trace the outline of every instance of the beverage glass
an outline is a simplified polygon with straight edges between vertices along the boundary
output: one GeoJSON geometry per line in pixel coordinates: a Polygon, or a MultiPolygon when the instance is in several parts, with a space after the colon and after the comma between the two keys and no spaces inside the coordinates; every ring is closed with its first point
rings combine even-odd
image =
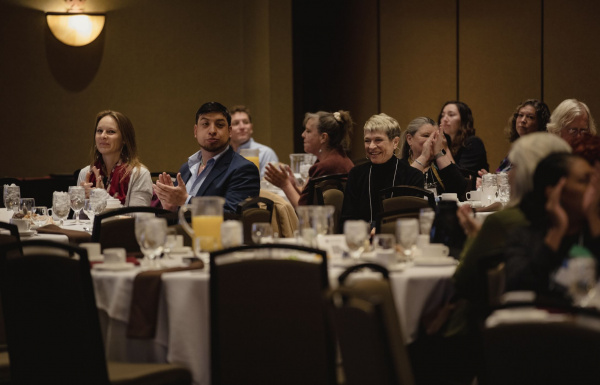
{"type": "Polygon", "coordinates": [[[332,234],[334,221],[333,216],[335,209],[332,205],[327,205],[323,206],[311,205],[299,206],[296,210],[298,215],[299,225],[299,232],[303,240],[309,247],[316,247],[317,238],[319,235],[332,234]]]}
{"type": "Polygon", "coordinates": [[[419,233],[419,221],[415,218],[401,218],[396,221],[396,238],[399,244],[402,246],[404,255],[406,260],[410,260],[412,256],[413,252],[413,247],[415,247],[416,243],[419,233]]]}
{"type": "Polygon", "coordinates": [[[510,186],[508,180],[508,174],[504,172],[497,174],[498,196],[499,201],[504,205],[508,203],[510,199],[510,186]]]}
{"type": "Polygon", "coordinates": [[[272,239],[273,232],[272,231],[272,227],[271,223],[265,222],[257,222],[252,224],[251,234],[252,238],[252,242],[257,245],[261,244],[268,243],[269,239],[273,240],[272,239]]]}
{"type": "Polygon", "coordinates": [[[85,190],[83,186],[69,186],[68,193],[69,191],[70,205],[73,210],[75,214],[75,224],[81,224],[79,219],[80,213],[83,208],[85,199],[85,190]]]}
{"type": "MultiPolygon", "coordinates": [[[[210,252],[221,248],[221,225],[223,222],[223,206],[226,200],[222,197],[210,196],[196,197],[192,198],[191,203],[182,206],[179,212],[179,222],[184,230],[188,233],[193,240],[194,250],[195,255],[199,258],[201,257],[201,252],[210,252]],[[189,225],[185,217],[185,213],[189,211],[191,215],[192,226],[189,225]]],[[[204,262],[208,263],[208,257],[204,255],[204,262]]]]}
{"type": "Polygon", "coordinates": [[[47,207],[43,206],[35,206],[31,208],[31,213],[33,221],[38,227],[41,227],[47,224],[48,220],[49,220],[48,211],[47,207]]]}
{"type": "Polygon", "coordinates": [[[30,213],[32,207],[35,206],[35,199],[33,198],[21,198],[20,203],[20,210],[22,214],[26,215],[30,213]]]}
{"type": "Polygon", "coordinates": [[[106,209],[109,196],[105,189],[95,188],[90,190],[89,197],[92,210],[94,216],[100,214],[106,209]]]}
{"type": "Polygon", "coordinates": [[[431,208],[421,208],[419,214],[419,222],[420,234],[430,236],[431,228],[435,218],[435,211],[431,208]]]}
{"type": "Polygon", "coordinates": [[[170,258],[171,258],[171,253],[173,248],[177,246],[177,234],[178,236],[177,230],[173,227],[168,227],[166,231],[166,239],[164,247],[164,251],[165,257],[170,258]]]}
{"type": "Polygon", "coordinates": [[[375,258],[377,262],[387,267],[393,265],[397,263],[396,250],[396,240],[394,234],[384,234],[376,234],[373,240],[373,246],[375,254],[375,258]]]}
{"type": "Polygon", "coordinates": [[[143,242],[142,235],[145,230],[145,225],[148,220],[155,218],[155,215],[151,213],[135,213],[134,228],[137,243],[140,247],[140,251],[144,254],[144,259],[148,260],[149,258],[150,250],[146,249],[143,242]]]}
{"type": "Polygon", "coordinates": [[[259,170],[260,170],[259,159],[259,149],[240,149],[240,155],[252,162],[256,165],[259,170]]]}
{"type": "Polygon", "coordinates": [[[9,210],[16,212],[18,212],[20,203],[20,187],[15,185],[4,185],[3,195],[4,203],[5,207],[9,210]]]}
{"type": "Polygon", "coordinates": [[[368,238],[369,234],[369,225],[366,221],[360,220],[348,220],[344,222],[344,232],[346,243],[350,252],[350,256],[355,259],[359,258],[364,250],[364,246],[365,242],[368,238]]]}
{"type": "Polygon", "coordinates": [[[223,248],[229,248],[239,246],[243,244],[243,240],[244,236],[243,231],[243,225],[241,221],[235,220],[227,220],[222,223],[221,228],[221,241],[223,248]]]}
{"type": "Polygon", "coordinates": [[[63,226],[64,220],[68,217],[70,206],[70,201],[68,193],[64,192],[55,191],[53,194],[53,205],[52,209],[53,213],[60,221],[60,226],[63,226]]]}
{"type": "Polygon", "coordinates": [[[145,255],[148,257],[148,264],[150,268],[159,268],[160,266],[157,260],[164,248],[167,237],[167,224],[166,219],[153,217],[145,220],[144,223],[140,238],[144,249],[149,253],[145,255]]]}
{"type": "Polygon", "coordinates": [[[489,173],[483,175],[482,180],[482,198],[481,196],[482,204],[485,206],[489,205],[495,201],[498,186],[497,183],[497,178],[496,174],[489,173]]]}

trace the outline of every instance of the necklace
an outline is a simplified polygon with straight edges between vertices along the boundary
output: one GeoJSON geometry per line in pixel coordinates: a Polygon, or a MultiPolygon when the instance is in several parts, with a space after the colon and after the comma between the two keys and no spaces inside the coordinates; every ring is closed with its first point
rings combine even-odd
{"type": "MultiPolygon", "coordinates": [[[[372,208],[371,189],[371,182],[372,164],[369,169],[369,184],[368,188],[369,196],[370,216],[370,220],[371,226],[373,223],[373,212],[372,208]]],[[[396,162],[393,180],[392,183],[392,188],[395,184],[395,182],[397,171],[399,159],[397,158],[396,157],[396,162]]],[[[391,198],[392,196],[393,198],[393,192],[392,194],[391,198]]]]}

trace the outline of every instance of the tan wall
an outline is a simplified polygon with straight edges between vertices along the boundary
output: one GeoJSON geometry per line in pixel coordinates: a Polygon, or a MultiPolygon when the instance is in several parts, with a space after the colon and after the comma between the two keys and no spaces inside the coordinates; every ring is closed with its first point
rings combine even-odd
{"type": "MultiPolygon", "coordinates": [[[[80,48],[68,48],[51,37],[42,10],[46,3],[58,7],[63,1],[13,0],[0,3],[0,176],[39,176],[54,173],[70,173],[86,164],[96,112],[108,108],[121,111],[133,119],[142,160],[152,171],[176,169],[197,147],[192,135],[194,111],[205,101],[216,100],[228,105],[242,103],[252,107],[257,140],[273,147],[284,161],[292,151],[294,139],[293,92],[292,43],[303,36],[292,36],[292,0],[230,0],[217,2],[185,0],[176,3],[159,0],[124,0],[120,3],[93,1],[95,12],[109,5],[105,30],[94,44],[80,48]]],[[[338,58],[319,57],[330,94],[325,109],[348,108],[357,122],[352,157],[363,157],[362,128],[367,117],[383,111],[397,118],[403,128],[416,116],[424,115],[436,118],[443,101],[459,97],[472,107],[478,135],[485,139],[490,167],[494,169],[510,148],[501,131],[515,106],[525,98],[544,98],[552,110],[564,98],[575,97],[587,102],[594,113],[600,110],[600,79],[595,68],[600,54],[600,26],[595,19],[600,11],[600,3],[593,0],[564,1],[544,0],[544,10],[538,0],[492,2],[471,0],[381,0],[373,2],[357,1],[343,2],[336,22],[343,22],[342,33],[334,34],[331,50],[338,58]]]]}
{"type": "Polygon", "coordinates": [[[176,170],[197,147],[192,132],[196,109],[205,101],[219,101],[227,105],[245,103],[252,107],[258,141],[274,147],[280,156],[292,151],[291,133],[271,137],[271,126],[292,126],[291,32],[290,21],[291,1],[233,0],[218,2],[186,0],[175,3],[159,0],[127,1],[122,7],[108,11],[105,29],[98,40],[86,47],[72,48],[62,45],[50,35],[42,10],[24,8],[33,1],[13,0],[0,6],[0,71],[1,129],[0,175],[17,176],[39,176],[51,173],[71,173],[87,163],[95,115],[107,107],[125,113],[133,121],[142,161],[153,171],[176,170]]]}

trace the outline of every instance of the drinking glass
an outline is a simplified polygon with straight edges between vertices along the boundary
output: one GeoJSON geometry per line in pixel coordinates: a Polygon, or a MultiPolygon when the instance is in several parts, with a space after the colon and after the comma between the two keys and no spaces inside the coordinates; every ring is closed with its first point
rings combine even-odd
{"type": "Polygon", "coordinates": [[[432,225],[434,221],[435,217],[435,211],[431,208],[421,208],[419,214],[419,220],[420,234],[426,235],[430,236],[432,225]]]}
{"type": "Polygon", "coordinates": [[[21,198],[20,203],[20,211],[25,215],[29,214],[31,210],[31,208],[35,206],[35,199],[33,198],[21,198]]]}
{"type": "Polygon", "coordinates": [[[68,217],[70,206],[69,193],[56,191],[53,194],[53,205],[52,209],[55,216],[59,218],[60,222],[60,226],[63,226],[64,220],[68,217]]]}
{"type": "Polygon", "coordinates": [[[97,188],[90,190],[89,198],[90,200],[91,208],[93,212],[93,216],[97,215],[103,212],[106,208],[109,195],[104,189],[97,188]]]}
{"type": "Polygon", "coordinates": [[[365,242],[368,238],[369,234],[369,224],[362,220],[348,220],[344,222],[344,232],[345,238],[348,248],[350,251],[350,256],[355,259],[359,258],[364,250],[364,246],[365,242]]]}
{"type": "Polygon", "coordinates": [[[157,260],[164,248],[167,236],[167,223],[165,218],[155,218],[157,217],[148,219],[143,222],[144,224],[140,239],[144,248],[148,253],[147,255],[149,263],[148,262],[150,268],[158,268],[160,267],[157,260]]]}
{"type": "Polygon", "coordinates": [[[260,244],[267,243],[269,238],[273,239],[272,238],[272,227],[271,223],[265,222],[257,222],[252,224],[251,235],[252,233],[252,239],[253,243],[258,245],[260,244]]]}
{"type": "Polygon", "coordinates": [[[149,256],[150,251],[146,249],[143,242],[142,237],[145,227],[146,221],[155,218],[155,215],[151,213],[135,213],[134,230],[137,242],[140,247],[140,251],[144,254],[144,259],[149,260],[148,254],[149,256]]]}
{"type": "Polygon", "coordinates": [[[13,185],[4,185],[3,195],[4,203],[5,207],[9,210],[16,212],[18,212],[20,203],[20,187],[13,185]]]}
{"type": "Polygon", "coordinates": [[[415,218],[401,218],[396,221],[396,238],[398,242],[402,246],[404,255],[406,260],[410,260],[412,256],[412,250],[416,243],[419,233],[419,221],[415,218]]]}
{"type": "Polygon", "coordinates": [[[508,180],[508,174],[504,172],[497,174],[497,182],[498,198],[501,203],[505,205],[509,202],[510,198],[510,186],[508,180]]]}
{"type": "Polygon", "coordinates": [[[223,222],[223,206],[225,201],[222,197],[214,196],[193,197],[191,203],[181,206],[179,213],[179,222],[184,230],[189,234],[193,241],[193,249],[196,257],[202,259],[207,266],[209,262],[209,252],[217,250],[221,247],[221,225],[223,222]],[[192,226],[189,225],[185,217],[186,211],[191,213],[191,217],[192,226]]]}
{"type": "Polygon", "coordinates": [[[482,180],[482,204],[485,206],[489,205],[495,201],[498,186],[497,183],[497,178],[496,174],[490,173],[483,175],[482,180]]]}
{"type": "Polygon", "coordinates": [[[43,226],[46,225],[49,219],[47,207],[43,206],[35,206],[31,208],[31,213],[33,221],[38,227],[38,228],[43,226]]]}
{"type": "Polygon", "coordinates": [[[80,217],[80,212],[83,208],[85,199],[85,190],[83,186],[70,186],[68,190],[69,194],[70,202],[70,206],[73,210],[75,214],[75,224],[80,224],[79,215],[80,217]]]}
{"type": "Polygon", "coordinates": [[[85,199],[84,204],[83,211],[86,215],[91,224],[92,222],[93,224],[94,214],[93,208],[92,204],[92,201],[89,199],[85,199]]]}
{"type": "Polygon", "coordinates": [[[243,244],[243,240],[244,236],[243,231],[243,222],[236,220],[225,220],[221,225],[221,242],[223,248],[229,248],[239,246],[243,244]]]}
{"type": "Polygon", "coordinates": [[[177,246],[177,234],[178,236],[177,230],[173,227],[168,227],[166,231],[166,239],[164,247],[164,251],[165,257],[170,258],[171,258],[171,253],[173,248],[177,246]]]}
{"type": "Polygon", "coordinates": [[[259,149],[251,149],[247,148],[249,149],[240,149],[240,150],[239,154],[256,165],[256,166],[260,171],[259,156],[259,149]]]}

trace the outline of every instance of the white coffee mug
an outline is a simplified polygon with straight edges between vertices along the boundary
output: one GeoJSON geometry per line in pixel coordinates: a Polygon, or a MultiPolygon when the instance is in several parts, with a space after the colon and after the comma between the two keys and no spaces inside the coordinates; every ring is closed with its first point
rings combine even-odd
{"type": "Polygon", "coordinates": [[[126,250],[123,248],[106,248],[108,249],[104,249],[104,261],[105,263],[114,264],[121,264],[126,262],[126,250]]]}
{"type": "Polygon", "coordinates": [[[449,249],[446,245],[437,243],[429,243],[431,244],[425,246],[423,250],[423,256],[431,258],[436,257],[445,257],[449,256],[449,249]]]}
{"type": "Polygon", "coordinates": [[[456,193],[444,193],[440,195],[441,199],[441,200],[448,201],[458,201],[458,197],[456,193]]]}
{"type": "Polygon", "coordinates": [[[481,201],[481,191],[473,190],[475,191],[470,191],[466,193],[466,196],[467,200],[472,201],[481,201]]]}
{"type": "Polygon", "coordinates": [[[396,253],[394,249],[378,249],[375,254],[375,258],[376,262],[386,267],[391,266],[397,263],[397,258],[396,253]]]}
{"type": "Polygon", "coordinates": [[[26,219],[12,218],[11,217],[10,222],[10,223],[17,226],[19,232],[24,232],[29,230],[30,225],[30,221],[26,219]]]}
{"type": "Polygon", "coordinates": [[[0,208],[0,221],[3,222],[10,223],[10,219],[12,218],[13,212],[12,210],[9,210],[5,208],[0,208]]]}

